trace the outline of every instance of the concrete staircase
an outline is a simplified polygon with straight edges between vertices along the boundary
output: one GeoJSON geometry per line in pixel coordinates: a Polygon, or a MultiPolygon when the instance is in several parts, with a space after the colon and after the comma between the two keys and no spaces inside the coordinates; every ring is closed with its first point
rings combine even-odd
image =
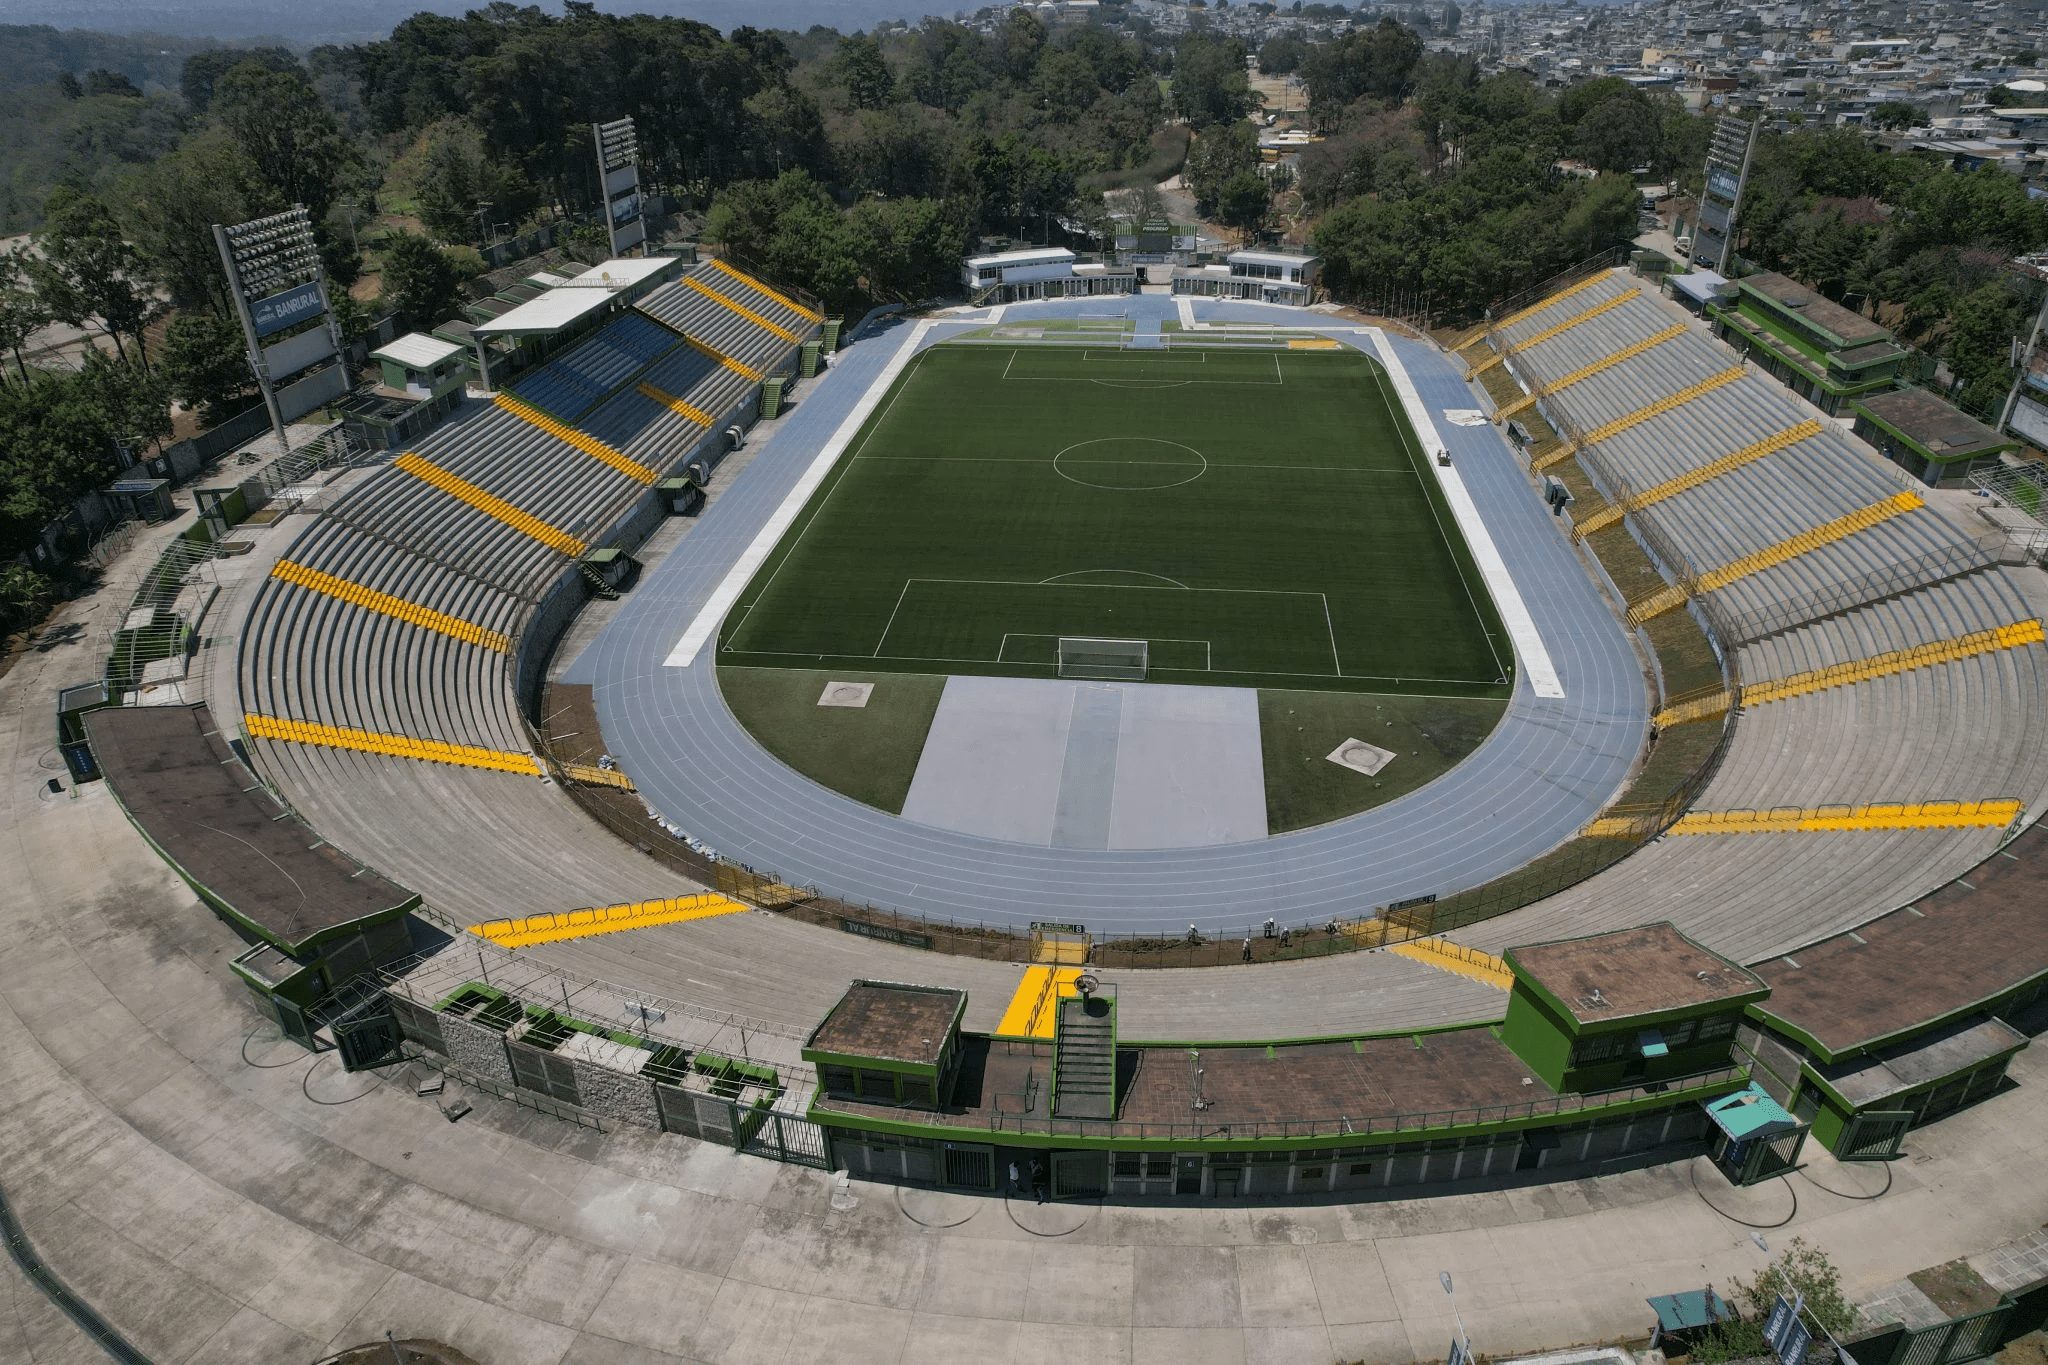
{"type": "Polygon", "coordinates": [[[1055,1048],[1054,1117],[1113,1120],[1116,1109],[1116,1044],[1113,1002],[1099,997],[1073,997],[1060,1000],[1055,1048]]]}

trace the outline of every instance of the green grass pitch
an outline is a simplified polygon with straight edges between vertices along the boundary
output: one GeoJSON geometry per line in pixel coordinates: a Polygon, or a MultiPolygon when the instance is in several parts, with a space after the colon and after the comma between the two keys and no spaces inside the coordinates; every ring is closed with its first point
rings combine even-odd
{"type": "Polygon", "coordinates": [[[1513,652],[1381,365],[1359,352],[958,345],[931,347],[909,366],[729,613],[720,640],[722,665],[1054,677],[1060,635],[1146,639],[1153,681],[1334,691],[1503,697],[1510,691],[1513,652]]]}

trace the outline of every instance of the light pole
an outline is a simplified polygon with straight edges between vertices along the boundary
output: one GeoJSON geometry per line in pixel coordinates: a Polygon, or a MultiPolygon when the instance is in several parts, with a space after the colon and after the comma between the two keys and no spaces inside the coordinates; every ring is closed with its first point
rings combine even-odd
{"type": "Polygon", "coordinates": [[[1462,1317],[1456,1306],[1452,1277],[1449,1271],[1441,1271],[1440,1281],[1445,1292],[1450,1299],[1458,1331],[1458,1339],[1455,1345],[1458,1349],[1454,1350],[1451,1365],[1464,1365],[1471,1357],[1471,1347],[1469,1336],[1462,1322],[1462,1317]]]}

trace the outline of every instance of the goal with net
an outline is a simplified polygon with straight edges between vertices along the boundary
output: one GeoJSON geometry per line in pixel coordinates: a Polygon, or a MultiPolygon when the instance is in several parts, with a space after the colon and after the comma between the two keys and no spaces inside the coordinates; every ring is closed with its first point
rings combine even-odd
{"type": "Polygon", "coordinates": [[[1141,639],[1115,639],[1084,637],[1060,637],[1058,643],[1058,673],[1059,677],[1112,681],[1144,681],[1148,669],[1148,641],[1141,639]]]}

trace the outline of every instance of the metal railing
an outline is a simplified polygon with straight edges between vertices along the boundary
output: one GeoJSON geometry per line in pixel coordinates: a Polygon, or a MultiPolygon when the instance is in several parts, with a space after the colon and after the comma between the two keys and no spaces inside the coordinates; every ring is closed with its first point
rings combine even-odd
{"type": "MultiPolygon", "coordinates": [[[[1160,1122],[1052,1118],[1048,1115],[1021,1113],[915,1111],[916,1123],[993,1132],[1099,1139],[1183,1140],[1196,1141],[1318,1138],[1359,1139],[1484,1126],[1501,1126],[1520,1121],[1597,1114],[1623,1104],[1653,1099],[1672,1104],[1704,1092],[1735,1086],[1747,1080],[1746,1069],[1725,1067],[1659,1084],[1515,1103],[1371,1115],[1337,1115],[1223,1123],[1213,1119],[1160,1122]]],[[[904,1119],[907,1111],[849,1104],[820,1093],[816,1108],[853,1119],[867,1117],[904,1119]]]]}
{"type": "Polygon", "coordinates": [[[219,546],[175,537],[167,543],[155,562],[144,572],[125,613],[110,624],[103,676],[115,694],[138,687],[151,663],[188,656],[194,645],[194,618],[199,614],[197,602],[180,603],[188,589],[205,586],[217,591],[218,583],[206,584],[206,566],[221,555],[219,546]]]}

